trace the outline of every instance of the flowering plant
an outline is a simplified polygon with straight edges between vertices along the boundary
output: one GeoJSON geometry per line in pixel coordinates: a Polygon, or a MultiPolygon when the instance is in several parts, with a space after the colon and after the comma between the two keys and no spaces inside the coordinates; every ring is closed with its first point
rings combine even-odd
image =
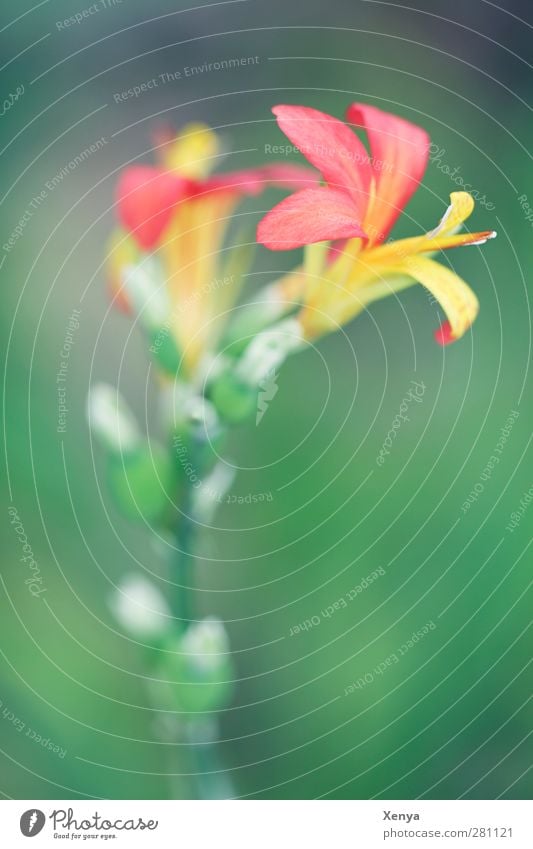
{"type": "Polygon", "coordinates": [[[231,486],[232,474],[218,456],[230,426],[262,412],[257,402],[266,380],[291,353],[348,322],[374,301],[421,282],[442,306],[447,319],[434,335],[441,345],[461,338],[478,313],[478,298],[461,278],[431,257],[437,252],[462,245],[481,244],[496,234],[491,231],[458,232],[473,210],[473,198],[465,192],[452,192],[450,205],[435,230],[405,239],[389,241],[389,233],[422,179],[428,160],[429,138],[423,129],[372,106],[352,103],[347,112],[347,123],[309,107],[280,105],[273,109],[280,128],[313,167],[274,164],[216,175],[212,167],[221,155],[218,137],[205,125],[191,125],[176,136],[166,133],[157,138],[158,165],[132,165],[122,172],[116,192],[119,227],[110,242],[108,263],[110,291],[115,303],[139,324],[156,367],[160,388],[162,429],[166,442],[145,438],[127,405],[114,388],[100,384],[91,389],[88,406],[89,424],[105,447],[109,486],[119,509],[156,527],[164,548],[165,570],[150,579],[138,573],[127,576],[113,597],[113,610],[124,631],[147,649],[149,688],[162,739],[179,747],[192,762],[186,771],[195,784],[185,792],[196,797],[226,797],[232,794],[228,776],[214,765],[218,714],[230,700],[234,674],[226,631],[220,620],[198,614],[194,584],[194,566],[198,532],[212,517],[221,494],[231,486]],[[252,301],[239,303],[254,245],[230,235],[240,201],[272,184],[293,192],[265,215],[258,227],[257,242],[274,251],[304,248],[303,262],[255,295],[252,301]],[[354,130],[364,127],[371,147],[368,152],[354,130]]]}

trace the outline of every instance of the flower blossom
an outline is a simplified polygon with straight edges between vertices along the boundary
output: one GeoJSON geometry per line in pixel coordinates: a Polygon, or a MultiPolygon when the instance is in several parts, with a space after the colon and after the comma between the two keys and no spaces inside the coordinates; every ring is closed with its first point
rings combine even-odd
{"type": "Polygon", "coordinates": [[[285,250],[307,246],[304,265],[277,283],[278,298],[301,304],[298,319],[305,339],[313,339],[349,321],[371,303],[417,282],[426,287],[443,308],[447,319],[435,333],[436,340],[443,345],[460,338],[475,320],[479,306],[476,295],[456,273],[430,258],[435,252],[463,245],[482,244],[497,234],[491,230],[459,234],[460,227],[473,211],[474,200],[467,192],[452,192],[449,206],[437,227],[425,234],[394,241],[388,240],[390,231],[420,183],[428,162],[429,136],[422,128],[370,105],[353,103],[347,110],[347,123],[315,109],[302,106],[278,105],[273,110],[281,130],[323,177],[323,185],[303,188],[280,202],[259,223],[257,240],[271,250],[285,250]],[[369,143],[370,153],[354,131],[353,126],[365,128],[369,143]]]}
{"type": "Polygon", "coordinates": [[[285,163],[273,164],[221,174],[212,174],[212,168],[220,156],[218,139],[215,133],[202,123],[186,126],[177,136],[167,133],[158,138],[159,163],[155,165],[133,164],[122,171],[116,190],[116,202],[121,228],[114,233],[109,250],[108,262],[111,291],[117,305],[130,312],[133,276],[143,277],[144,297],[158,303],[157,320],[174,339],[184,370],[192,373],[205,353],[215,347],[225,316],[229,315],[239,293],[239,270],[231,260],[232,250],[227,247],[227,230],[237,207],[245,196],[258,194],[270,184],[292,189],[315,184],[319,176],[310,169],[285,163]]]}

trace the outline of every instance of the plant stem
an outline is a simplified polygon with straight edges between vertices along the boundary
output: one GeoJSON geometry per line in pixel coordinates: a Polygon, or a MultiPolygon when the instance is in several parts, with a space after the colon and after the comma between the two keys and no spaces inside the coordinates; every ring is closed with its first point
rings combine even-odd
{"type": "MultiPolygon", "coordinates": [[[[194,532],[193,523],[188,515],[184,511],[178,523],[175,537],[176,553],[176,572],[173,577],[174,583],[173,591],[174,613],[181,627],[184,631],[193,619],[195,611],[193,577],[194,579],[194,556],[192,551],[194,532]]],[[[184,510],[188,510],[189,504],[184,504],[184,510]]]]}
{"type": "MultiPolygon", "coordinates": [[[[196,607],[194,597],[195,593],[194,584],[194,547],[195,525],[192,516],[193,507],[192,486],[188,480],[184,493],[179,516],[176,523],[175,530],[176,570],[173,576],[174,583],[173,592],[173,611],[184,632],[195,617],[196,607]]],[[[191,445],[190,456],[190,462],[194,466],[196,452],[191,445]]]]}
{"type": "MultiPolygon", "coordinates": [[[[199,799],[217,799],[232,798],[234,794],[230,775],[220,767],[217,755],[218,721],[215,714],[192,720],[184,717],[177,721],[169,742],[181,744],[178,749],[181,753],[171,752],[172,765],[182,770],[185,764],[188,779],[190,798],[199,799]]],[[[196,606],[194,574],[195,558],[195,523],[193,517],[194,508],[192,483],[188,481],[183,494],[180,513],[175,525],[175,571],[172,577],[173,583],[171,605],[179,627],[184,632],[198,618],[196,606]]],[[[193,441],[190,450],[190,462],[194,469],[198,466],[198,446],[193,441]]],[[[180,792],[180,776],[178,772],[171,777],[172,793],[180,792]]]]}

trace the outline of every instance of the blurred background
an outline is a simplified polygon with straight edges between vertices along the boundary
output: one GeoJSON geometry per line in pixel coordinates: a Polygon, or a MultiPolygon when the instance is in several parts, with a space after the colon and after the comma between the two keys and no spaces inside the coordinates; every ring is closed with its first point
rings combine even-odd
{"type": "MultiPolygon", "coordinates": [[[[114,584],[130,570],[157,574],[159,554],[153,532],[120,517],[107,497],[100,458],[91,443],[85,417],[86,390],[95,379],[117,384],[142,420],[157,396],[143,341],[123,315],[110,309],[102,266],[106,242],[114,226],[113,190],[118,170],[133,159],[149,162],[154,126],[201,120],[218,129],[226,143],[226,170],[274,160],[268,146],[286,143],[269,110],[278,102],[305,103],[341,117],[350,101],[368,101],[426,127],[435,145],[423,184],[394,232],[403,237],[435,227],[461,175],[479,200],[468,227],[498,230],[497,241],[451,253],[445,258],[478,294],[482,309],[471,334],[444,350],[432,340],[440,312],[420,286],[377,304],[348,327],[288,362],[279,375],[278,392],[259,424],[238,427],[227,453],[239,469],[232,491],[244,501],[223,504],[203,542],[198,577],[201,613],[218,615],[227,623],[239,675],[233,705],[223,713],[220,755],[244,798],[527,798],[530,794],[530,595],[532,509],[523,498],[533,484],[527,452],[531,427],[529,272],[532,252],[533,198],[530,157],[529,2],[414,0],[408,4],[370,0],[309,0],[304,4],[248,0],[201,5],[177,0],[87,2],[4,0],[2,5],[2,284],[3,422],[0,746],[2,795],[15,798],[167,798],[174,793],[168,747],[159,742],[145,688],[142,652],[116,628],[108,604],[114,584]],[[425,387],[381,467],[375,460],[412,380],[425,387]],[[67,412],[59,423],[57,380],[66,340],[69,352],[64,388],[67,412]],[[231,69],[186,71],[227,59],[251,57],[255,62],[231,69]],[[344,606],[336,603],[377,569],[379,576],[344,606]],[[21,547],[9,509],[16,509],[30,551],[21,547]],[[137,96],[116,96],[155,78],[159,82],[137,96]],[[248,493],[269,493],[266,503],[246,503],[248,493]],[[68,164],[93,144],[97,147],[72,169],[68,164]],[[81,22],[63,23],[79,11],[81,22]]],[[[260,249],[249,282],[250,292],[294,264],[299,257],[260,249]]],[[[280,196],[274,191],[248,201],[242,210],[249,229],[280,196]]]]}

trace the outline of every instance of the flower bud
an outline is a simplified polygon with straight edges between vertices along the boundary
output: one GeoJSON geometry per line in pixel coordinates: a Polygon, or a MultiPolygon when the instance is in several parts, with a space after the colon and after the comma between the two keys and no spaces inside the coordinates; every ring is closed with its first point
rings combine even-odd
{"type": "Polygon", "coordinates": [[[290,353],[302,347],[303,341],[301,326],[296,319],[287,319],[255,336],[240,358],[233,366],[229,365],[214,378],[210,391],[213,402],[221,416],[229,422],[236,423],[243,421],[257,411],[259,394],[266,381],[274,375],[290,353]]]}
{"type": "Polygon", "coordinates": [[[169,374],[176,374],[181,364],[181,355],[173,331],[173,318],[170,302],[162,273],[157,260],[153,257],[145,257],[141,263],[128,265],[124,270],[124,286],[127,297],[137,315],[142,326],[147,334],[150,343],[149,350],[160,367],[169,374]]]}
{"type": "Polygon", "coordinates": [[[216,461],[225,435],[217,411],[211,402],[196,393],[190,385],[176,382],[173,387],[169,387],[165,400],[165,417],[172,432],[173,451],[179,469],[187,471],[187,465],[191,464],[198,476],[203,476],[216,461]]]}
{"type": "Polygon", "coordinates": [[[149,350],[159,367],[165,372],[170,375],[176,375],[181,367],[182,361],[182,356],[171,328],[170,321],[167,319],[164,324],[150,331],[149,335],[150,343],[149,350]]]}
{"type": "Polygon", "coordinates": [[[167,680],[173,702],[177,709],[190,713],[208,713],[221,708],[227,704],[231,694],[234,674],[229,652],[229,641],[222,622],[214,618],[208,618],[201,621],[192,623],[181,637],[170,637],[165,643],[159,670],[160,676],[167,680]]]}
{"type": "Polygon", "coordinates": [[[151,641],[157,640],[170,630],[173,621],[170,609],[164,597],[155,584],[141,575],[131,574],[123,578],[110,600],[110,606],[116,618],[125,631],[135,638],[151,641]]]}
{"type": "Polygon", "coordinates": [[[241,379],[237,375],[233,368],[229,367],[220,373],[210,388],[210,396],[218,412],[225,421],[234,424],[244,421],[250,417],[256,409],[257,403],[257,392],[241,379]]]}
{"type": "Polygon", "coordinates": [[[147,257],[141,263],[129,265],[124,270],[124,283],[127,296],[135,311],[138,315],[144,327],[152,332],[162,326],[170,313],[170,306],[164,280],[156,260],[152,257],[147,257]]]}
{"type": "Polygon", "coordinates": [[[183,434],[195,432],[197,439],[208,438],[214,436],[219,427],[219,421],[217,413],[213,405],[195,390],[190,384],[179,381],[175,381],[171,386],[166,387],[162,399],[162,415],[168,427],[183,434]]]}
{"type": "Polygon", "coordinates": [[[182,638],[180,650],[188,656],[188,662],[191,668],[203,673],[220,669],[225,664],[229,651],[229,640],[223,624],[220,620],[213,617],[209,617],[198,622],[193,623],[187,630],[182,638]]]}
{"type": "Polygon", "coordinates": [[[301,327],[298,321],[293,318],[281,322],[273,327],[258,334],[252,341],[237,364],[236,373],[244,382],[255,389],[268,375],[276,371],[290,354],[303,346],[303,336],[301,327]]]}
{"type": "Polygon", "coordinates": [[[152,522],[164,519],[166,513],[171,507],[175,478],[175,472],[170,453],[157,443],[141,442],[137,448],[130,453],[121,455],[111,454],[107,459],[107,476],[109,489],[117,506],[127,518],[137,521],[152,522]]]}
{"type": "Polygon", "coordinates": [[[128,453],[136,449],[140,443],[141,437],[136,420],[129,408],[117,389],[105,383],[99,383],[92,386],[89,392],[87,402],[87,415],[89,425],[92,431],[110,451],[120,453],[128,453]]]}
{"type": "Polygon", "coordinates": [[[218,462],[208,476],[202,480],[201,486],[193,490],[193,511],[196,518],[199,522],[206,523],[210,523],[213,518],[219,504],[223,502],[224,497],[235,479],[235,469],[222,462],[218,462]]]}

